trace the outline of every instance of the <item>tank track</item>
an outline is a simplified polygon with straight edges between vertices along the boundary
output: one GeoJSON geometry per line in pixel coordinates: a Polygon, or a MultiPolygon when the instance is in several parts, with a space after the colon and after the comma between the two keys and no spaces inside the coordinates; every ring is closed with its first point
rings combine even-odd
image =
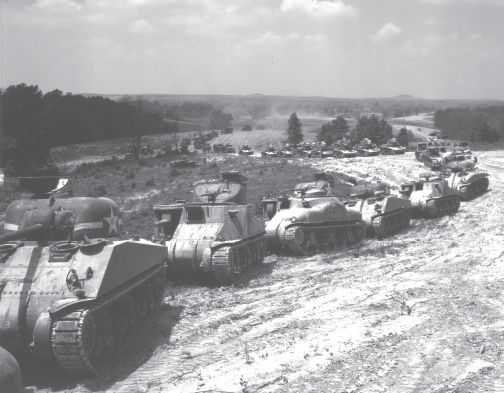
{"type": "Polygon", "coordinates": [[[376,237],[383,238],[409,227],[411,218],[411,209],[400,209],[400,210],[375,217],[372,219],[371,226],[372,230],[376,237]]]}
{"type": "Polygon", "coordinates": [[[425,209],[425,213],[427,217],[434,218],[442,216],[448,214],[457,212],[460,206],[460,198],[457,194],[453,196],[431,199],[427,201],[425,209]]]}
{"type": "Polygon", "coordinates": [[[349,243],[358,243],[365,237],[365,225],[363,221],[346,224],[339,223],[335,224],[328,223],[323,225],[317,224],[291,225],[286,231],[286,245],[290,252],[296,255],[312,255],[319,252],[326,252],[344,247],[349,243]],[[289,236],[289,229],[293,235],[295,227],[297,234],[294,236],[289,236]],[[301,229],[301,234],[298,233],[301,229]]]}
{"type": "Polygon", "coordinates": [[[485,177],[474,182],[470,184],[464,185],[459,188],[459,192],[460,196],[463,200],[469,200],[483,194],[487,191],[489,184],[489,178],[485,177]]]}
{"type": "Polygon", "coordinates": [[[212,253],[211,262],[213,277],[218,285],[228,285],[234,283],[245,271],[249,266],[262,263],[265,255],[265,245],[264,238],[262,237],[257,239],[241,242],[235,245],[226,246],[219,248],[212,253]]]}
{"type": "Polygon", "coordinates": [[[96,376],[99,372],[97,367],[108,353],[112,353],[114,349],[120,346],[127,336],[144,317],[156,307],[160,305],[163,296],[165,276],[164,266],[159,266],[150,270],[145,274],[127,285],[100,299],[89,308],[73,310],[63,315],[59,315],[52,321],[51,338],[51,344],[54,355],[60,366],[70,374],[78,376],[96,376]]]}

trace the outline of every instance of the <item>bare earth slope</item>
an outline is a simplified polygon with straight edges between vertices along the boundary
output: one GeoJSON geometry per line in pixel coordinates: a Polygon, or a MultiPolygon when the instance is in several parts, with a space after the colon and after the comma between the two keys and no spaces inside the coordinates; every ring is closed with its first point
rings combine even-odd
{"type": "MultiPolygon", "coordinates": [[[[479,154],[481,166],[490,172],[491,190],[473,201],[463,203],[458,214],[433,220],[415,220],[410,229],[388,240],[366,240],[361,247],[309,258],[267,257],[267,264],[237,287],[213,288],[174,284],[167,292],[166,304],[159,316],[148,323],[113,360],[117,364],[104,370],[105,376],[75,383],[62,381],[58,387],[47,383],[46,377],[34,376],[27,382],[33,392],[309,392],[504,392],[504,265],[503,219],[504,156],[499,150],[479,154]]],[[[367,179],[377,178],[397,185],[424,170],[410,152],[403,156],[393,156],[304,162],[320,169],[336,170],[367,179]]]]}

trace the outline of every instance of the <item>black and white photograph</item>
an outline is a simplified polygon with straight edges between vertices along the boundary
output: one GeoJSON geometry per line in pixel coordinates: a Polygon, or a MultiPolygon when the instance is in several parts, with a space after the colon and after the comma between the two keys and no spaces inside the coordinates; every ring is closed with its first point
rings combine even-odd
{"type": "Polygon", "coordinates": [[[0,0],[0,393],[504,393],[504,0],[0,0]]]}

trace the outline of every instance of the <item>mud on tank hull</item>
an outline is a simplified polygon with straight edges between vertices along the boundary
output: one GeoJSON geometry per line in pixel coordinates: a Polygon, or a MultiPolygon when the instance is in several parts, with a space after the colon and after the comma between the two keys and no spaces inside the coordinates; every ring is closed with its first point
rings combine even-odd
{"type": "Polygon", "coordinates": [[[21,379],[21,373],[19,365],[16,360],[8,351],[1,347],[0,348],[0,392],[5,393],[20,393],[23,391],[21,379]]]}
{"type": "Polygon", "coordinates": [[[408,199],[392,196],[387,196],[378,199],[374,198],[362,199],[354,201],[349,201],[347,205],[351,210],[355,210],[361,213],[366,226],[366,232],[374,235],[379,238],[383,238],[389,236],[409,227],[412,213],[411,210],[411,203],[408,199]]]}
{"type": "MultiPolygon", "coordinates": [[[[343,247],[347,244],[360,242],[365,237],[365,226],[360,213],[347,210],[343,204],[335,197],[323,197],[303,200],[291,197],[291,208],[278,210],[266,224],[266,243],[271,250],[278,252],[287,251],[295,255],[309,255],[322,251],[326,251],[343,247]]],[[[266,207],[275,201],[269,200],[265,202],[266,207]]]]}
{"type": "Polygon", "coordinates": [[[164,290],[166,252],[164,247],[147,241],[123,241],[96,239],[86,243],[57,242],[43,247],[36,242],[12,242],[0,244],[0,340],[0,344],[14,351],[31,352],[41,358],[54,358],[67,373],[80,376],[91,376],[96,374],[109,355],[115,351],[135,329],[140,322],[162,302],[164,290]]]}

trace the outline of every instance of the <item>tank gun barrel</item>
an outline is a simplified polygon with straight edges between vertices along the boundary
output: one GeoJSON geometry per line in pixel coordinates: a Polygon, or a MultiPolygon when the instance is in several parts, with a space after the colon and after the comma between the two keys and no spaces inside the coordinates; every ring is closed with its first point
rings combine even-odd
{"type": "Polygon", "coordinates": [[[45,227],[41,224],[35,224],[22,229],[15,232],[2,235],[0,235],[0,243],[11,241],[20,240],[23,236],[35,233],[40,231],[45,227]]]}

